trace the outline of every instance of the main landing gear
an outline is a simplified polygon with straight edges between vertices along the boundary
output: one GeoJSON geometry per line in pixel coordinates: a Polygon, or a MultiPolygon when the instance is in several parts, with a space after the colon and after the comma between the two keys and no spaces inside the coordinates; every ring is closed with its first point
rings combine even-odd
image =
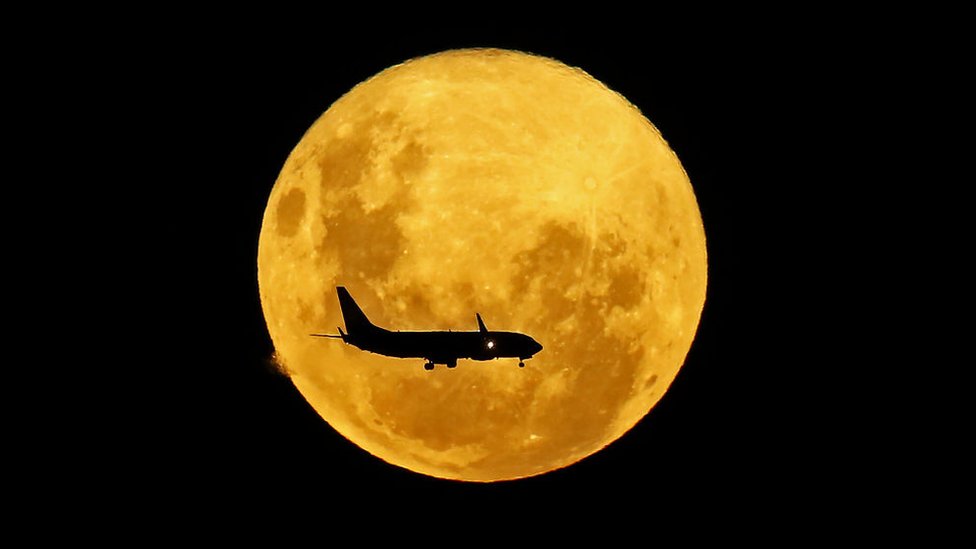
{"type": "Polygon", "coordinates": [[[520,368],[524,368],[525,364],[523,360],[521,358],[518,364],[518,365],[520,368]]]}
{"type": "Polygon", "coordinates": [[[433,362],[427,361],[424,365],[425,370],[429,371],[433,370],[435,366],[433,362]]]}

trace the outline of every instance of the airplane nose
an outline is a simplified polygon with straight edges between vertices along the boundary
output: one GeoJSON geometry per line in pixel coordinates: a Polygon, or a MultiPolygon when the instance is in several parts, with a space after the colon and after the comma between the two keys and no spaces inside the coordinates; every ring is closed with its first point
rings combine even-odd
{"type": "Polygon", "coordinates": [[[533,354],[535,354],[539,352],[543,349],[543,346],[536,341],[533,340],[531,346],[533,350],[533,354]]]}

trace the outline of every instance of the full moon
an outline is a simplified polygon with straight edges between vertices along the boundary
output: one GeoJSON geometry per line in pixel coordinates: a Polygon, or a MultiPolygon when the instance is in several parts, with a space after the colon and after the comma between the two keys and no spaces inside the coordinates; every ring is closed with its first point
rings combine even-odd
{"type": "Polygon", "coordinates": [[[259,240],[258,273],[261,301],[277,361],[312,407],[338,432],[373,455],[395,465],[431,476],[468,481],[492,481],[532,476],[568,466],[600,450],[628,431],[660,400],[681,367],[693,341],[706,295],[706,251],[703,225],[689,178],[662,136],[634,105],[584,72],[551,59],[513,51],[476,49],[449,51],[415,59],[382,71],[345,94],[313,123],[287,159],[268,199],[259,240]],[[424,359],[396,359],[368,353],[337,340],[309,337],[343,325],[334,287],[345,285],[373,323],[391,330],[477,330],[476,311],[490,330],[522,332],[545,347],[521,369],[516,358],[479,362],[461,359],[456,368],[423,369],[424,359]]]}

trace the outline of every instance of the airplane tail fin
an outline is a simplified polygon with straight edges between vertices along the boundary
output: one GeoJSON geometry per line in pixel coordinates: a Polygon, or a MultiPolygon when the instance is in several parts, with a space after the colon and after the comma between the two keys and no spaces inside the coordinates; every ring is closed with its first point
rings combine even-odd
{"type": "MultiPolygon", "coordinates": [[[[344,322],[349,335],[354,336],[377,329],[368,319],[349,293],[343,286],[336,286],[337,293],[344,322]]],[[[342,338],[345,339],[345,333],[342,338]]]]}

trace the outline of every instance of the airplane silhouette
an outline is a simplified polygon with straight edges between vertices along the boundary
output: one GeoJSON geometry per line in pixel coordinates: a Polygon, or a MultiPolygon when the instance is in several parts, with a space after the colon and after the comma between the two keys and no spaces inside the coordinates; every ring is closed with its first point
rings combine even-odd
{"type": "Polygon", "coordinates": [[[444,364],[449,368],[456,367],[458,359],[465,358],[482,361],[500,358],[519,358],[519,367],[524,367],[524,361],[542,350],[543,346],[527,335],[514,332],[488,331],[480,315],[476,313],[479,330],[467,332],[437,331],[392,331],[381,328],[371,323],[344,286],[336,286],[337,292],[346,332],[339,328],[339,335],[327,334],[309,334],[316,337],[337,338],[362,350],[386,356],[400,358],[423,358],[427,361],[423,367],[427,370],[433,370],[436,364],[444,364]]]}

